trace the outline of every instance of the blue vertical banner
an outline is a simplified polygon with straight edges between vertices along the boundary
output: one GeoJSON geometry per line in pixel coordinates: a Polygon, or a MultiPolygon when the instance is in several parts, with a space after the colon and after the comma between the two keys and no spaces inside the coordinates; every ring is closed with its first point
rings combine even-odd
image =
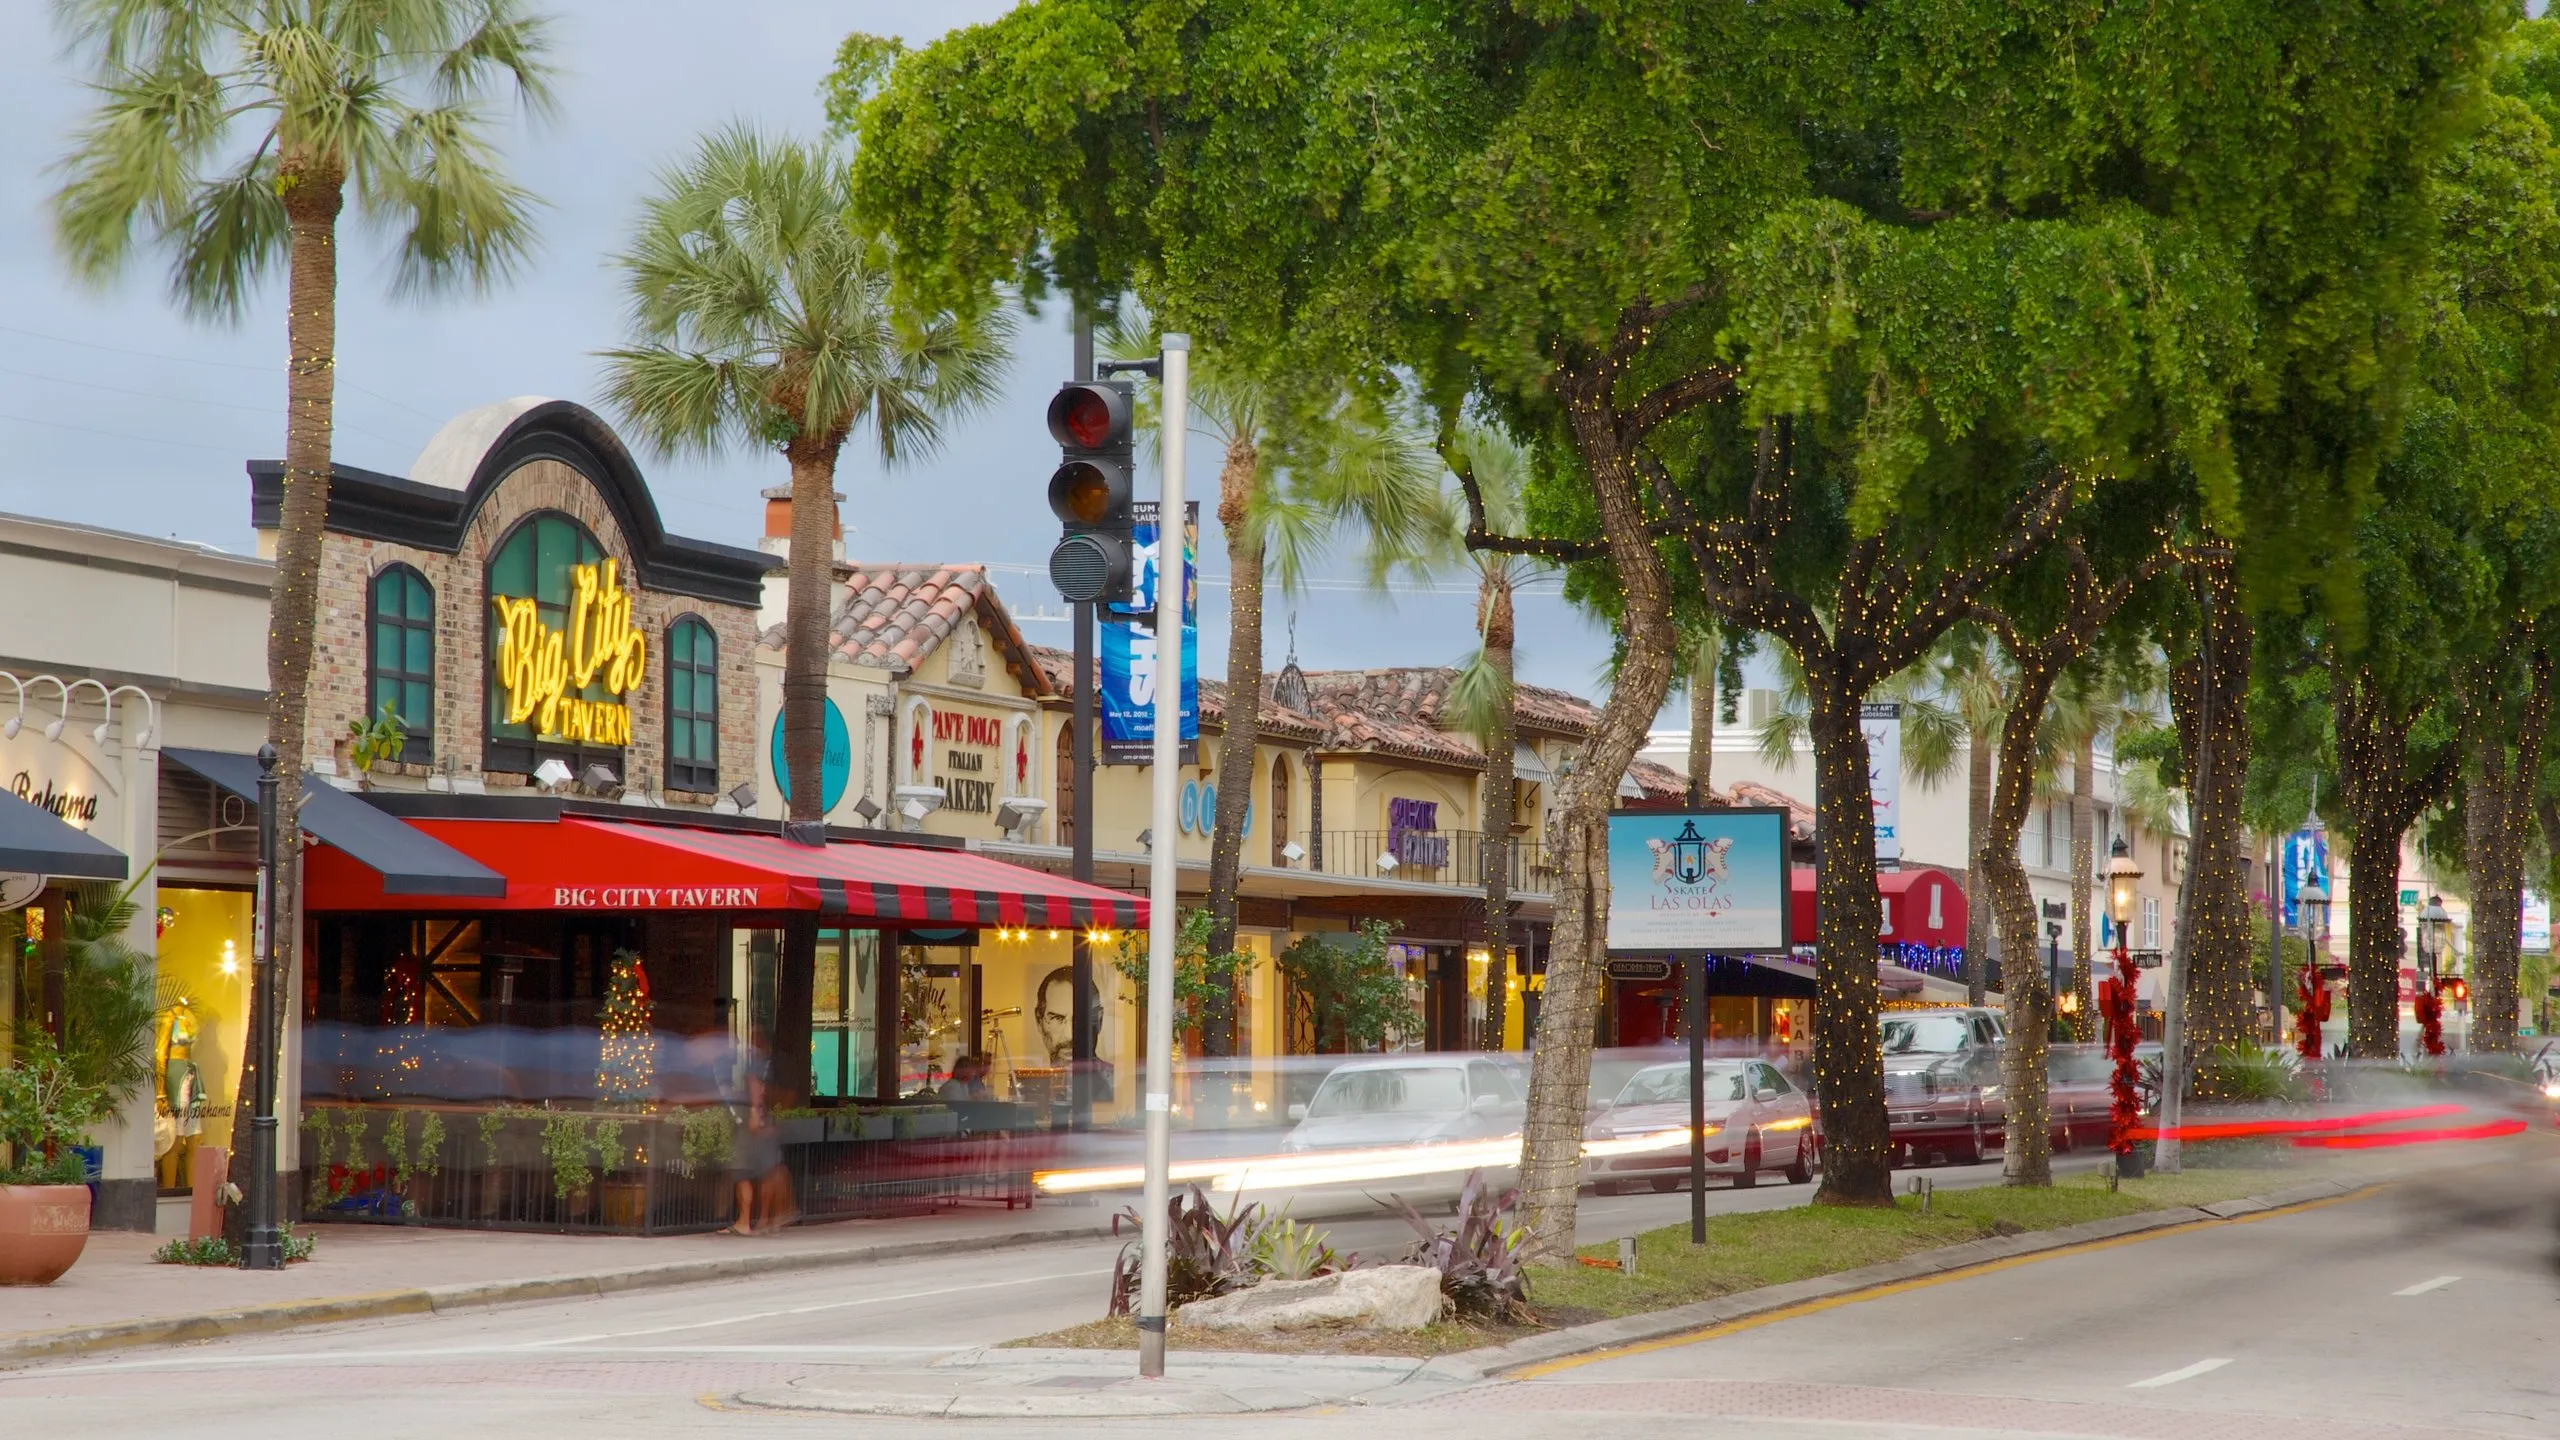
{"type": "Polygon", "coordinates": [[[2298,929],[2300,922],[2299,897],[2307,879],[2317,875],[2323,889],[2331,891],[2335,914],[2344,913],[2344,897],[2336,895],[2330,884],[2330,858],[2325,831],[2305,829],[2288,834],[2282,844],[2281,903],[2282,926],[2289,931],[2298,929]]]}
{"type": "MultiPolygon", "coordinates": [[[[1101,763],[1144,765],[1152,762],[1157,640],[1152,623],[1157,585],[1160,524],[1159,507],[1153,502],[1134,503],[1134,596],[1130,604],[1110,606],[1112,621],[1099,626],[1099,689],[1100,757],[1101,763]]],[[[1198,503],[1186,503],[1183,583],[1181,763],[1197,762],[1199,730],[1198,665],[1198,503]]]]}

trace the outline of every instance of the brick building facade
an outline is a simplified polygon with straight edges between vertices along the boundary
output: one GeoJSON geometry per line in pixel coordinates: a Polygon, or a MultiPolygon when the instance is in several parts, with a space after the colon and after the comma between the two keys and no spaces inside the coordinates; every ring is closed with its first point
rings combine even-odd
{"type": "MultiPolygon", "coordinates": [[[[318,630],[309,702],[306,764],[324,774],[352,779],[349,725],[376,710],[375,586],[392,566],[412,568],[432,596],[433,661],[428,716],[403,715],[412,733],[426,740],[367,777],[376,788],[500,793],[533,783],[522,755],[493,755],[490,740],[496,635],[491,592],[491,561],[522,524],[543,515],[566,517],[611,562],[646,650],[640,682],[618,699],[630,709],[630,742],[604,749],[621,799],[710,809],[730,791],[756,779],[756,607],[769,556],[667,535],[629,452],[599,416],[568,402],[519,398],[471,411],[448,423],[428,445],[408,478],[340,467],[335,473],[320,585],[318,630]],[[718,779],[672,783],[668,762],[670,627],[690,616],[714,637],[718,779]]],[[[281,467],[252,466],[254,516],[263,550],[271,555],[281,499],[281,467]]],[[[581,764],[573,790],[590,793],[581,764]]]]}

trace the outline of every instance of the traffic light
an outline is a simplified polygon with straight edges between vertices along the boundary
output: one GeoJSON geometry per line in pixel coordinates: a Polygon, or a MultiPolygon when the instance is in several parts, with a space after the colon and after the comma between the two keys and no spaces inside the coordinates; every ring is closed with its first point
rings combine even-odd
{"type": "Polygon", "coordinates": [[[1131,598],[1133,577],[1132,448],[1133,387],[1123,381],[1072,381],[1062,386],[1047,408],[1048,427],[1062,448],[1062,460],[1048,484],[1048,501],[1065,530],[1049,559],[1050,578],[1062,597],[1072,602],[1120,603],[1131,598]]]}
{"type": "Polygon", "coordinates": [[[2456,975],[2440,976],[2435,984],[2438,998],[2456,1003],[2466,1003],[2469,998],[2467,978],[2456,975]]]}

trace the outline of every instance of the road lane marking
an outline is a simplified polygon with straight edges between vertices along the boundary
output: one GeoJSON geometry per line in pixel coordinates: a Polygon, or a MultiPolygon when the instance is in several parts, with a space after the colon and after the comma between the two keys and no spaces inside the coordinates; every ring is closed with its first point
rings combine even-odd
{"type": "Polygon", "coordinates": [[[2422,1295],[2445,1287],[2457,1282],[2463,1277],[2456,1275],[2444,1275],[2392,1292],[2395,1297],[2406,1297],[2422,1295]]]}
{"type": "Polygon", "coordinates": [[[522,1343],[372,1350],[323,1350],[234,1355],[167,1356],[150,1359],[0,1371],[0,1385],[59,1376],[131,1372],[163,1372],[307,1365],[369,1366],[390,1362],[483,1359],[549,1360],[565,1354],[604,1357],[660,1357],[674,1355],[770,1355],[791,1357],[941,1355],[982,1347],[969,1342],[915,1344],[594,1346],[532,1350],[522,1343]]]}
{"type": "Polygon", "coordinates": [[[1779,1307],[1767,1312],[1654,1339],[1605,1348],[1503,1371],[1496,1378],[1511,1382],[1535,1380],[1583,1366],[1688,1346],[1833,1309],[2049,1260],[2085,1254],[2215,1227],[2251,1224],[2367,1198],[2385,1189],[2390,1182],[2382,1182],[2340,1195],[2227,1218],[2199,1220],[1997,1260],[1909,1280],[1890,1282],[1841,1294],[1779,1307]]]}
{"type": "Polygon", "coordinates": [[[2179,1369],[2131,1383],[2125,1388],[2160,1388],[2182,1382],[2222,1368],[2233,1362],[2229,1357],[2205,1359],[2179,1369]]]}
{"type": "Polygon", "coordinates": [[[1084,1270],[881,1295],[734,1315],[715,1319],[608,1332],[600,1332],[525,1342],[521,1349],[541,1349],[747,1323],[763,1319],[786,1318],[899,1301],[922,1299],[1108,1274],[1110,1266],[1084,1270]]]}

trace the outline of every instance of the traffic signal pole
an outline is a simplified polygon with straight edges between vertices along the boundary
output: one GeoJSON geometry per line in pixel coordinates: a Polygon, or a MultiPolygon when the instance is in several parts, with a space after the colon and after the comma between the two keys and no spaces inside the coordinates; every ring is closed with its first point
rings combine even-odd
{"type": "MultiPolygon", "coordinates": [[[[1095,726],[1097,710],[1096,605],[1090,600],[1073,602],[1071,756],[1073,783],[1071,807],[1071,877],[1088,885],[1094,881],[1093,841],[1096,770],[1095,726]]],[[[1075,927],[1071,944],[1070,1129],[1082,1133],[1090,1130],[1095,1087],[1097,1017],[1092,948],[1086,927],[1075,927]]],[[[1093,338],[1091,316],[1080,305],[1074,322],[1073,380],[1093,380],[1093,338]]]]}
{"type": "Polygon", "coordinates": [[[1189,345],[1187,334],[1166,334],[1161,339],[1161,500],[1158,512],[1154,628],[1155,661],[1152,754],[1152,846],[1150,884],[1150,941],[1147,977],[1147,1046],[1143,1095],[1145,1130],[1141,1289],[1137,1320],[1142,1377],[1162,1377],[1166,1343],[1172,1015],[1175,1000],[1177,791],[1182,717],[1183,618],[1189,575],[1184,479],[1189,345]]]}

